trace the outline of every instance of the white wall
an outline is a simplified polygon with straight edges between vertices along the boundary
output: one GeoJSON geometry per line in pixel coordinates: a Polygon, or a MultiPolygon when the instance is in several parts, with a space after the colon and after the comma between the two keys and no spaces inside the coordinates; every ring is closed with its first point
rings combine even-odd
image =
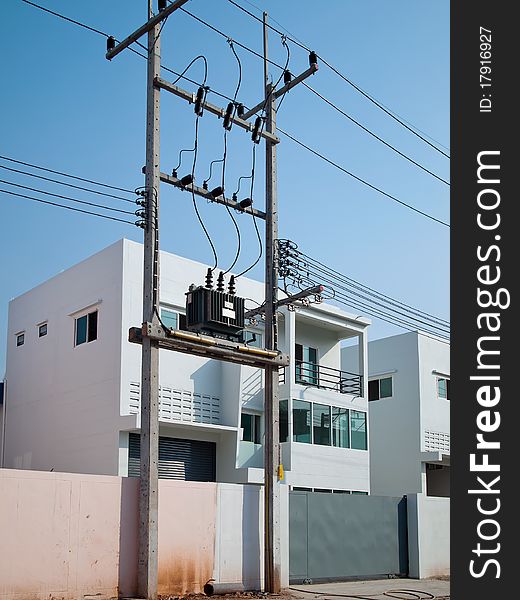
{"type": "Polygon", "coordinates": [[[120,241],[10,302],[7,353],[7,400],[9,425],[6,432],[5,467],[106,474],[117,474],[118,452],[119,390],[121,313],[120,309],[122,284],[120,265],[123,245],[120,241]],[[74,348],[74,315],[90,306],[99,310],[98,340],[74,348]],[[37,325],[46,320],[49,334],[39,339],[37,325]],[[15,333],[25,330],[25,344],[17,348],[15,333]]]}
{"type": "MultiPolygon", "coordinates": [[[[422,491],[420,460],[420,397],[417,334],[409,333],[368,342],[368,363],[369,379],[373,376],[393,376],[393,396],[368,403],[369,419],[370,481],[372,494],[379,495],[399,496],[404,494],[422,491]]],[[[342,352],[343,356],[343,367],[349,371],[357,357],[357,348],[344,348],[342,352]]]]}
{"type": "Polygon", "coordinates": [[[431,497],[422,494],[412,494],[407,496],[408,524],[409,556],[409,576],[415,578],[423,578],[450,575],[450,499],[431,497]]]}

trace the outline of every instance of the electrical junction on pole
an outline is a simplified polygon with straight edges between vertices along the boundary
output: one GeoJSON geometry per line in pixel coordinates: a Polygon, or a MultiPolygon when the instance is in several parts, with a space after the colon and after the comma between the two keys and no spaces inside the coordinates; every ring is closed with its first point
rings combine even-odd
{"type": "MultiPolygon", "coordinates": [[[[253,109],[247,109],[237,100],[238,86],[233,100],[224,108],[206,101],[207,88],[202,84],[194,94],[162,79],[160,75],[160,46],[161,29],[167,18],[184,5],[188,0],[177,0],[169,4],[164,0],[158,0],[158,14],[153,14],[153,1],[149,0],[148,21],[118,44],[111,35],[107,40],[107,59],[112,59],[147,33],[148,38],[147,105],[145,185],[141,192],[143,209],[136,212],[144,234],[143,325],[130,331],[129,340],[142,344],[141,457],[138,583],[139,595],[152,599],[157,597],[158,557],[158,461],[159,348],[191,353],[203,352],[205,356],[245,364],[254,364],[265,369],[265,441],[264,474],[265,504],[264,546],[264,581],[267,592],[278,593],[281,588],[280,510],[280,480],[284,475],[280,459],[278,402],[279,368],[288,364],[288,357],[278,352],[277,327],[278,283],[278,223],[276,147],[279,141],[276,135],[276,104],[286,93],[318,70],[317,55],[310,51],[308,69],[294,78],[286,67],[275,85],[268,80],[268,38],[267,13],[263,18],[264,97],[253,109]],[[160,182],[173,185],[190,193],[196,210],[196,196],[218,202],[228,210],[232,208],[265,220],[265,300],[263,306],[265,317],[265,349],[254,349],[241,342],[240,333],[244,328],[243,299],[236,297],[234,277],[230,279],[226,293],[223,271],[219,274],[216,289],[213,288],[213,273],[217,267],[216,252],[214,268],[208,270],[205,285],[191,286],[187,294],[187,326],[192,333],[173,332],[162,323],[159,314],[159,272],[160,182]],[[263,140],[265,144],[266,182],[265,214],[255,209],[252,196],[239,201],[236,197],[226,197],[224,168],[227,154],[224,150],[221,185],[209,191],[205,185],[197,187],[194,176],[198,141],[197,137],[199,120],[206,113],[222,118],[225,145],[229,131],[240,129],[250,133],[253,148],[263,140]],[[196,132],[192,173],[179,178],[175,168],[171,176],[160,171],[160,91],[167,91],[193,105],[196,116],[196,132]],[[283,77],[283,86],[277,88],[283,77]]],[[[308,293],[314,294],[316,286],[312,286],[308,293]]],[[[300,291],[294,301],[303,298],[300,291]]],[[[207,232],[197,211],[202,227],[207,232]]]]}

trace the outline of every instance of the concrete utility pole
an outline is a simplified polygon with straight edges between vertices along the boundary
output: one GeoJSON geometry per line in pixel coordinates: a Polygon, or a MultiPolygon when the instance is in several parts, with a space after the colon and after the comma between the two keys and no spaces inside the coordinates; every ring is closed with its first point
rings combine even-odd
{"type": "MultiPolygon", "coordinates": [[[[158,390],[159,348],[157,342],[144,337],[142,347],[140,467],[138,583],[138,593],[140,597],[155,600],[157,596],[158,566],[158,454],[159,430],[158,411],[159,395],[158,390]]],[[[144,270],[143,295],[143,323],[154,323],[158,321],[157,313],[159,309],[159,258],[158,233],[160,186],[160,90],[154,86],[154,79],[160,76],[160,44],[158,23],[148,31],[147,105],[145,189],[144,270]]],[[[153,15],[153,0],[148,0],[148,21],[153,15]]]]}
{"type": "MultiPolygon", "coordinates": [[[[270,366],[265,369],[265,387],[264,404],[265,426],[264,469],[265,484],[264,489],[265,497],[264,562],[265,590],[275,594],[281,591],[280,517],[280,485],[279,474],[280,462],[279,427],[279,370],[270,366]]],[[[265,143],[266,153],[266,194],[265,293],[265,347],[269,350],[277,350],[277,301],[278,279],[278,253],[277,249],[278,227],[276,150],[276,144],[266,139],[265,143]]],[[[272,85],[268,80],[268,38],[267,13],[263,12],[263,18],[266,131],[274,135],[276,130],[276,98],[273,93],[272,85]]]]}

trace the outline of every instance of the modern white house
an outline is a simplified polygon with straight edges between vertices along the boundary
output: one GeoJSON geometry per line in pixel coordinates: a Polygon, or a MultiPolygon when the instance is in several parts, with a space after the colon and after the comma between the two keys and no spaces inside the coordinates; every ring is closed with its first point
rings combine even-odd
{"type": "MultiPolygon", "coordinates": [[[[4,412],[5,434],[2,467],[128,476],[139,474],[140,384],[141,347],[128,341],[129,328],[141,326],[143,245],[127,240],[121,240],[10,302],[4,412]]],[[[284,483],[293,487],[332,492],[370,493],[369,460],[367,335],[369,321],[323,303],[293,309],[280,308],[279,348],[291,356],[291,364],[280,372],[280,416],[281,458],[285,474],[284,483]],[[341,371],[341,341],[353,338],[356,344],[349,372],[341,371]]],[[[263,370],[171,351],[160,350],[160,429],[159,472],[163,478],[240,483],[261,483],[263,478],[263,370]]],[[[185,327],[185,302],[189,284],[203,285],[208,265],[161,252],[161,318],[168,327],[185,327]]],[[[264,285],[242,277],[237,280],[237,295],[247,299],[246,309],[263,301],[264,285]]],[[[262,321],[247,330],[247,341],[262,346],[262,321]]]]}
{"type": "MultiPolygon", "coordinates": [[[[420,332],[412,332],[368,342],[369,375],[368,388],[369,410],[369,429],[371,433],[370,458],[371,493],[377,495],[400,496],[404,494],[423,493],[432,496],[450,497],[450,347],[448,342],[420,332]]],[[[355,349],[346,347],[342,351],[342,364],[345,369],[354,362],[355,349]]]]}

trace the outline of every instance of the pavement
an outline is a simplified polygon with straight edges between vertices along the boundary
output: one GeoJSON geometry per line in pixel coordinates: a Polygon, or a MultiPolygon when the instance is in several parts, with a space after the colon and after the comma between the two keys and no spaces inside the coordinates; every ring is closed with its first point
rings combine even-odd
{"type": "Polygon", "coordinates": [[[391,598],[402,600],[419,600],[446,599],[450,598],[450,581],[446,579],[377,579],[379,580],[326,583],[307,585],[296,585],[289,587],[292,597],[296,600],[313,600],[317,598],[321,600],[332,600],[336,597],[353,598],[372,600],[387,600],[391,598]]]}

